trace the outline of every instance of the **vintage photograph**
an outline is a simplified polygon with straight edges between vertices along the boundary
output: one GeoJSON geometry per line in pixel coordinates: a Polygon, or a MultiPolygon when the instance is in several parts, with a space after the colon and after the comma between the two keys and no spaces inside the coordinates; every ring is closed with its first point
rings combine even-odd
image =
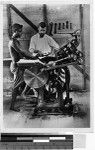
{"type": "Polygon", "coordinates": [[[4,128],[64,128],[90,128],[91,117],[90,110],[91,110],[90,103],[91,102],[90,97],[90,45],[90,4],[52,4],[3,4],[3,82],[3,124],[4,128]]]}

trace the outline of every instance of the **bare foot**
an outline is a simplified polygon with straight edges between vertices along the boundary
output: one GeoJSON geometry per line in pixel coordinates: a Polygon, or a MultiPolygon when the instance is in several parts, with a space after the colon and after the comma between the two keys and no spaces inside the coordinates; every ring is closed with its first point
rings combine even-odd
{"type": "Polygon", "coordinates": [[[18,108],[10,107],[10,110],[18,112],[21,110],[18,108]]]}

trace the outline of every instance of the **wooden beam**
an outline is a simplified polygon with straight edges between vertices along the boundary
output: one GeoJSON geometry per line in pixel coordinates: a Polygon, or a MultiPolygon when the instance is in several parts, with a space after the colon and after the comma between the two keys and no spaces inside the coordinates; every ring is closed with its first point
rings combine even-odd
{"type": "Polygon", "coordinates": [[[84,39],[84,20],[83,11],[83,7],[81,3],[79,7],[80,13],[80,22],[81,36],[81,47],[83,54],[83,73],[84,87],[82,88],[86,89],[86,76],[85,63],[85,52],[84,39]]]}
{"type": "MultiPolygon", "coordinates": [[[[73,65],[74,67],[75,68],[81,73],[83,74],[84,72],[83,68],[82,68],[78,65],[73,65]]],[[[90,80],[90,79],[89,75],[85,72],[85,79],[90,80]]]]}
{"type": "Polygon", "coordinates": [[[43,21],[46,23],[47,27],[47,34],[48,32],[48,24],[47,11],[47,5],[45,4],[43,4],[43,21]]]}
{"type": "Polygon", "coordinates": [[[48,26],[48,22],[47,13],[47,8],[46,4],[43,4],[43,20],[48,26]]]}
{"type": "Polygon", "coordinates": [[[17,9],[14,5],[10,4],[9,4],[12,10],[13,9],[24,21],[28,24],[37,32],[38,30],[37,26],[32,23],[26,16],[17,9]]]}
{"type": "Polygon", "coordinates": [[[7,20],[8,24],[7,22],[8,26],[8,35],[11,40],[12,32],[12,26],[11,13],[10,5],[8,3],[7,6],[7,20]]]}

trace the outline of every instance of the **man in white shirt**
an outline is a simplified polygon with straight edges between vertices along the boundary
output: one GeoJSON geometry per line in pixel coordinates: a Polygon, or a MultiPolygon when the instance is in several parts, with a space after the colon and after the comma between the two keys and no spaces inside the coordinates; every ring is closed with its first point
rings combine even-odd
{"type": "MultiPolygon", "coordinates": [[[[40,56],[42,55],[46,55],[49,54],[50,56],[54,56],[56,51],[59,49],[59,45],[55,42],[53,38],[46,34],[46,24],[44,22],[40,22],[42,23],[39,23],[38,29],[38,33],[36,35],[32,36],[30,43],[29,51],[33,54],[34,57],[36,54],[40,56]]],[[[43,103],[43,89],[40,88],[38,92],[39,94],[39,99],[40,99],[38,104],[40,107],[43,103]]]]}
{"type": "Polygon", "coordinates": [[[45,54],[49,54],[50,52],[50,54],[54,53],[54,50],[58,50],[59,49],[59,45],[55,42],[53,38],[46,34],[46,24],[43,22],[41,22],[38,27],[38,33],[36,35],[32,36],[30,43],[30,46],[29,51],[34,54],[34,53],[45,54]]]}

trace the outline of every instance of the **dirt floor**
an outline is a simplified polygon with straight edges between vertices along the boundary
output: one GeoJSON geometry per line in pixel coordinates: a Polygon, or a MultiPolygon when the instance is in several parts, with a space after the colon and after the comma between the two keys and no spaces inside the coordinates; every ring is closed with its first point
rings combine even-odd
{"type": "MultiPolygon", "coordinates": [[[[11,99],[11,91],[13,84],[13,78],[10,78],[9,69],[8,67],[4,67],[4,71],[3,86],[4,91],[3,94],[3,101],[4,105],[3,110],[4,116],[3,114],[4,126],[6,128],[89,128],[90,126],[90,92],[85,91],[83,92],[78,92],[77,90],[82,88],[82,82],[83,84],[82,76],[77,70],[71,67],[70,69],[71,73],[71,78],[70,87],[76,90],[70,93],[70,97],[73,99],[73,103],[77,103],[80,106],[81,110],[81,114],[79,115],[74,116],[66,115],[56,115],[58,116],[52,115],[48,115],[42,116],[38,118],[30,118],[32,119],[27,118],[27,116],[25,112],[16,112],[9,110],[11,99]]],[[[87,83],[89,87],[89,80],[87,83]]],[[[18,102],[19,106],[21,101],[18,102]]]]}
{"type": "MultiPolygon", "coordinates": [[[[23,112],[16,112],[9,110],[11,98],[11,95],[9,94],[4,96],[3,101],[4,99],[4,108],[3,106],[4,112],[4,118],[3,116],[4,122],[4,127],[7,128],[89,128],[90,126],[90,104],[89,106],[90,100],[90,96],[89,92],[71,92],[69,96],[73,98],[73,103],[77,103],[80,107],[82,112],[83,112],[86,114],[84,116],[83,113],[81,113],[81,115],[72,116],[68,115],[47,115],[34,118],[28,118],[26,114],[23,112]]],[[[20,105],[20,102],[19,103],[20,105]]]]}

